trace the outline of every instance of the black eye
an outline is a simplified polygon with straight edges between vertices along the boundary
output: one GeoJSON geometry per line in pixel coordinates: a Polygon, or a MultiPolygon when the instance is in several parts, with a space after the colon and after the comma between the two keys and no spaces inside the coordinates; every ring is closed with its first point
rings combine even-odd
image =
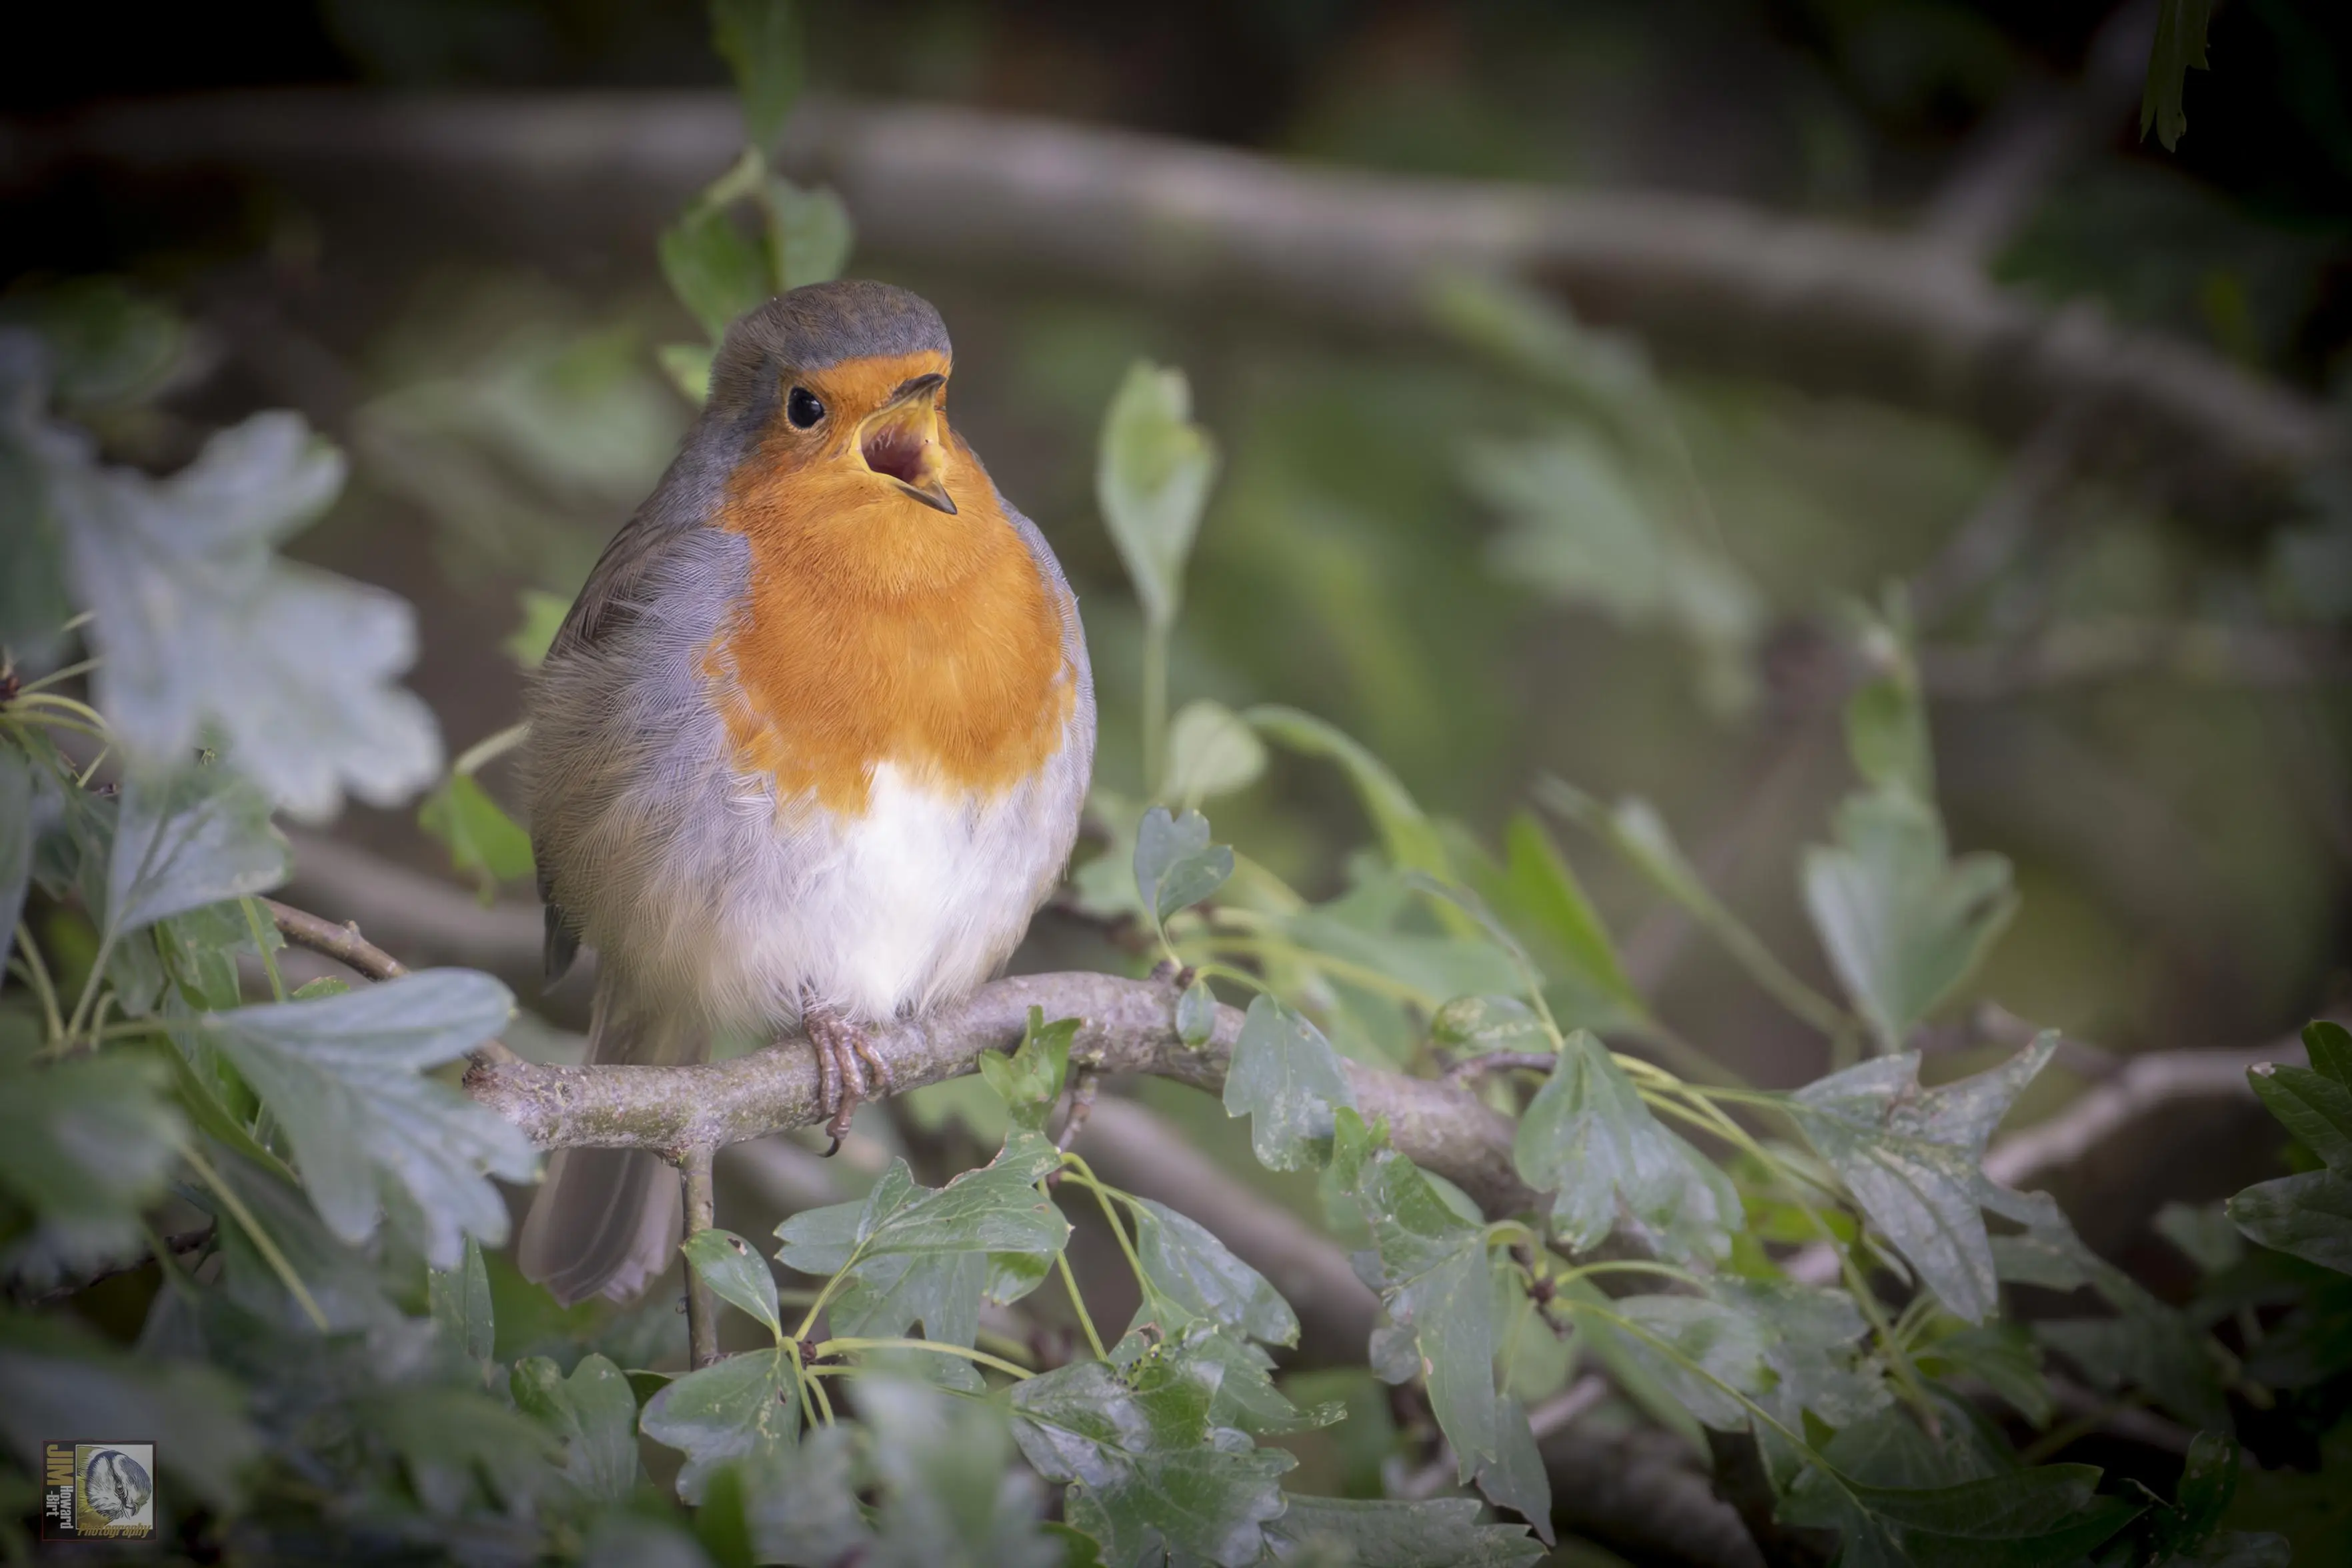
{"type": "Polygon", "coordinates": [[[824,418],[825,409],[822,402],[805,388],[793,387],[788,394],[785,410],[788,420],[794,428],[804,430],[811,428],[824,418]]]}

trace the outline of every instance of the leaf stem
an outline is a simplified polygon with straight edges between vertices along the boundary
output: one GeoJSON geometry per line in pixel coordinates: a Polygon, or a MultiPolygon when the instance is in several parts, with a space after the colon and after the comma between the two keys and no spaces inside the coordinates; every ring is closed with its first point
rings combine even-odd
{"type": "Polygon", "coordinates": [[[274,925],[264,921],[257,900],[248,894],[239,900],[276,1001],[283,1003],[289,1000],[289,993],[275,958],[269,937],[276,933],[274,925]]]}
{"type": "Polygon", "coordinates": [[[805,1366],[801,1356],[802,1339],[795,1337],[785,1342],[783,1348],[795,1371],[795,1393],[802,1410],[804,1429],[813,1431],[819,1424],[817,1410],[812,1399],[811,1389],[817,1386],[816,1378],[819,1369],[805,1366]]]}
{"type": "Polygon", "coordinates": [[[1132,1196],[1109,1187],[1097,1177],[1084,1158],[1066,1150],[1063,1159],[1068,1176],[1092,1191],[1118,1245],[1137,1280],[1139,1289],[1148,1295],[1157,1295],[1111,1199],[1114,1195],[1130,1203],[1137,1201],[1132,1196]]]}
{"type": "Polygon", "coordinates": [[[268,1265],[297,1301],[314,1327],[323,1334],[330,1327],[324,1313],[283,1252],[229,1184],[208,1163],[190,1141],[180,1151],[186,1161],[249,1237],[268,1265]]]}
{"type": "Polygon", "coordinates": [[[954,1356],[1004,1373],[1019,1380],[1026,1380],[1036,1374],[987,1352],[941,1342],[911,1338],[871,1338],[851,1337],[828,1340],[815,1346],[818,1355],[898,1350],[919,1351],[954,1356]]]}
{"type": "Polygon", "coordinates": [[[65,1028],[53,979],[26,922],[19,920],[15,926],[14,943],[20,960],[9,966],[23,976],[40,1001],[47,1027],[47,1038],[53,1041],[64,1036],[65,1028]]]}
{"type": "Polygon", "coordinates": [[[1084,1302],[1065,1250],[1055,1254],[1056,1266],[1067,1294],[1093,1354],[1097,1360],[1108,1360],[1107,1351],[1084,1302]]]}
{"type": "Polygon", "coordinates": [[[92,657],[61,668],[20,687],[19,696],[37,693],[64,681],[89,672],[99,667],[102,662],[100,658],[92,657]]]}
{"type": "Polygon", "coordinates": [[[1164,781],[1164,752],[1167,725],[1169,640],[1170,627],[1148,626],[1145,633],[1142,651],[1141,707],[1142,740],[1141,757],[1145,796],[1157,799],[1164,781]]]}
{"type": "Polygon", "coordinates": [[[476,744],[458,756],[451,768],[452,774],[472,776],[489,762],[520,746],[530,734],[530,724],[526,721],[501,729],[476,744]]]}

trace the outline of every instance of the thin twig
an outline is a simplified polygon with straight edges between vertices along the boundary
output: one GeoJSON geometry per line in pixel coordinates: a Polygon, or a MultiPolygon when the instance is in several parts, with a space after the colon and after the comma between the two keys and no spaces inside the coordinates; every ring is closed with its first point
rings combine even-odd
{"type": "MultiPolygon", "coordinates": [[[[363,938],[355,921],[339,926],[316,915],[267,897],[258,900],[269,912],[278,929],[289,943],[335,959],[370,979],[382,983],[411,973],[404,964],[363,938]]],[[[500,1039],[486,1040],[467,1053],[471,1061],[479,1066],[492,1067],[522,1061],[500,1039]]]]}
{"type": "MultiPolygon", "coordinates": [[[[718,1359],[718,1306],[714,1291],[689,1261],[686,1266],[687,1286],[686,1301],[691,1364],[696,1370],[713,1364],[718,1359]]],[[[711,1228],[716,1220],[711,1167],[713,1152],[707,1145],[689,1148],[678,1162],[685,1186],[685,1226],[688,1238],[711,1228]]]]}

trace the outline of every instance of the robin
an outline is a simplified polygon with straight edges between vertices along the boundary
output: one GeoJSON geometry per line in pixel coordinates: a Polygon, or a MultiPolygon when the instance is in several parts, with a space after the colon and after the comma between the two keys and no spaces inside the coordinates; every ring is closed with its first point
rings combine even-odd
{"type": "MultiPolygon", "coordinates": [[[[792,289],[734,322],[715,356],[707,406],[655,491],[606,548],[555,640],[530,692],[525,768],[551,978],[564,973],[583,942],[598,953],[588,1057],[598,1064],[698,1061],[715,1032],[807,1033],[835,1149],[860,1100],[892,1085],[869,1031],[966,993],[1003,965],[1066,864],[1088,786],[1097,717],[1076,602],[1044,536],[1003,497],[945,416],[951,345],[939,313],[917,295],[876,282],[842,281],[792,289]]],[[[598,1292],[627,1300],[665,1267],[678,1237],[679,1183],[651,1152],[582,1148],[558,1152],[520,1234],[519,1265],[567,1305],[598,1292]]]]}

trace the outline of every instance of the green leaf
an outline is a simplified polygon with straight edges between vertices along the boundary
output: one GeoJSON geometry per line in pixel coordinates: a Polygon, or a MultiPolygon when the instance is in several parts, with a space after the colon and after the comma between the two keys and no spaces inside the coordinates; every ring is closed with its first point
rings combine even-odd
{"type": "Polygon", "coordinates": [[[708,401],[709,378],[717,350],[713,344],[676,342],[660,345],[656,351],[656,361],[665,374],[690,403],[699,407],[708,401]]]}
{"type": "Polygon", "coordinates": [[[1171,817],[1166,808],[1155,806],[1146,812],[1138,830],[1134,865],[1137,886],[1144,905],[1160,923],[1213,894],[1231,875],[1234,858],[1229,846],[1211,843],[1209,822],[1197,811],[1186,810],[1181,817],[1171,817]]]}
{"type": "Polygon", "coordinates": [[[2140,113],[2140,134],[2143,140],[2153,127],[2167,152],[2174,151],[2188,124],[2184,106],[2186,72],[2190,69],[2208,70],[2207,31],[2217,0],[2161,0],[2144,89],[2140,113]]]}
{"type": "Polygon", "coordinates": [[[27,1472],[34,1474],[41,1441],[76,1433],[136,1434],[153,1442],[167,1481],[182,1484],[217,1511],[233,1510],[244,1492],[247,1466],[261,1454],[261,1438],[245,1416],[245,1395],[229,1378],[209,1366],[122,1353],[76,1322],[6,1311],[0,1315],[0,1425],[9,1453],[27,1472]]]}
{"type": "Polygon", "coordinates": [[[1712,1163],[1655,1120],[1633,1083],[1595,1037],[1580,1030],[1569,1035],[1556,1067],[1528,1107],[1514,1135],[1514,1157],[1520,1176],[1538,1191],[1552,1191],[1551,1225],[1571,1250],[1586,1250],[1600,1244],[1617,1225],[1622,1206],[1672,1257],[1684,1260],[1724,1258],[1742,1218],[1739,1198],[1729,1179],[1712,1163]]]}
{"type": "Polygon", "coordinates": [[[786,1350],[781,1347],[739,1354],[670,1381],[646,1404],[638,1425],[646,1436],[688,1457],[677,1479],[677,1496],[688,1503],[700,1503],[714,1471],[731,1461],[747,1458],[759,1465],[788,1455],[801,1427],[798,1375],[786,1350]]]}
{"type": "Polygon", "coordinates": [[[1765,1393],[1768,1383],[1764,1333],[1755,1316],[1723,1301],[1697,1296],[1644,1295],[1618,1299],[1607,1309],[1640,1332],[1609,1328],[1673,1399],[1704,1425],[1726,1431],[1745,1429],[1750,1419],[1747,1408],[1728,1389],[1753,1396],[1765,1393]]]}
{"type": "Polygon", "coordinates": [[[1916,1357],[1920,1369],[1932,1377],[1972,1376],[2018,1410],[2036,1428],[2048,1425],[2054,1408],[2034,1340],[2023,1327],[2013,1323],[1990,1323],[1965,1329],[1929,1343],[1916,1357]]]}
{"type": "Polygon", "coordinates": [[[527,880],[533,874],[535,862],[530,837],[470,775],[452,773],[425,800],[418,813],[419,827],[448,848],[454,868],[475,878],[479,898],[487,905],[501,883],[527,880]]]}
{"type": "Polygon", "coordinates": [[[502,1510],[520,1510],[556,1479],[552,1464],[560,1456],[560,1441],[541,1424],[475,1390],[445,1386],[413,1385],[379,1388],[355,1401],[352,1420],[372,1444],[398,1464],[427,1515],[446,1520],[471,1511],[478,1500],[502,1510]]]}
{"type": "Polygon", "coordinates": [[[730,323],[771,297],[769,272],[758,246],[749,238],[724,207],[697,203],[660,235],[658,251],[662,270],[674,293],[716,343],[730,323]]]}
{"type": "Polygon", "coordinates": [[[1551,1039],[1539,1016],[1525,1003],[1511,996],[1465,996],[1447,1002],[1430,1019],[1430,1034],[1434,1042],[1477,1051],[1544,1051],[1551,1049],[1551,1039]]]}
{"type": "Polygon", "coordinates": [[[1504,1456],[1503,1406],[1496,1397],[1493,1371],[1496,1350],[1493,1282],[1483,1225],[1458,1213],[1423,1172],[1375,1136],[1351,1109],[1338,1115],[1332,1172],[1335,1182],[1355,1200],[1370,1234],[1370,1250],[1358,1257],[1358,1271],[1381,1292],[1387,1315],[1399,1337],[1409,1336],[1434,1413],[1456,1456],[1459,1478],[1466,1480],[1504,1456]]]}
{"type": "Polygon", "coordinates": [[[1521,1526],[1478,1523],[1479,1506],[1473,1499],[1451,1498],[1417,1501],[1361,1500],[1285,1494],[1287,1506],[1280,1517],[1267,1522],[1265,1532],[1282,1560],[1329,1561],[1324,1552],[1360,1568],[1527,1568],[1545,1555],[1545,1548],[1521,1526]]]}
{"type": "Polygon", "coordinates": [[[28,1049],[0,1047],[0,1190],[24,1205],[37,1223],[36,1234],[10,1243],[9,1273],[43,1283],[73,1277],[144,1249],[142,1211],[163,1195],[187,1125],[164,1095],[168,1082],[163,1063],[149,1056],[115,1051],[71,1056],[41,1066],[28,1049]]]}
{"type": "Polygon", "coordinates": [[[874,1538],[859,1504],[852,1461],[853,1427],[842,1425],[814,1429],[796,1447],[763,1460],[741,1462],[745,1481],[745,1512],[757,1561],[823,1568],[858,1561],[874,1547],[874,1538]]]}
{"type": "Polygon", "coordinates": [[[96,702],[138,772],[181,768],[209,726],[226,737],[226,759],[286,810],[310,821],[331,815],[347,789],[373,805],[394,805],[430,782],[441,768],[433,716],[415,695],[391,684],[415,656],[415,614],[405,602],[381,590],[278,559],[272,547],[323,513],[342,486],[344,462],[294,413],[260,413],[211,437],[193,465],[165,480],[96,464],[87,437],[50,426],[39,437],[47,493],[64,536],[77,598],[95,614],[89,634],[103,663],[93,677],[96,702]]]}
{"type": "Polygon", "coordinates": [[[1809,1411],[1832,1427],[1845,1428],[1886,1408],[1893,1399],[1883,1369],[1868,1351],[1865,1322],[1853,1299],[1844,1291],[1807,1286],[1785,1280],[1755,1280],[1718,1275],[1708,1286],[1714,1299],[1746,1317],[1757,1334],[1765,1364],[1774,1376],[1771,1398],[1777,1402],[1785,1425],[1801,1430],[1798,1411],[1809,1411]]]}
{"type": "Polygon", "coordinates": [[[1808,849],[1801,875],[1807,909],[1842,983],[1888,1051],[1899,1050],[1913,1026],[1967,977],[2015,912],[2016,903],[2008,860],[1990,852],[1948,859],[1942,828],[1931,807],[1909,795],[1883,789],[1846,800],[1836,815],[1838,847],[1808,849]]]}
{"type": "Polygon", "coordinates": [[[1255,730],[1229,707],[1202,698],[1187,704],[1172,719],[1168,736],[1166,776],[1161,782],[1160,795],[1188,811],[1206,800],[1236,792],[1255,782],[1263,774],[1266,761],[1265,747],[1255,730]]]}
{"type": "Polygon", "coordinates": [[[2352,1181],[2330,1170],[2298,1174],[2255,1185],[2228,1200],[2227,1216],[2245,1235],[2259,1244],[2352,1275],[2352,1181]]]}
{"type": "Polygon", "coordinates": [[[50,353],[57,401],[78,413],[131,407],[162,392],[185,360],[191,338],[187,324],[168,306],[117,277],[81,277],[53,285],[16,300],[50,353]]]}
{"type": "Polygon", "coordinates": [[[601,1354],[584,1355],[568,1377],[547,1357],[529,1357],[516,1363],[509,1383],[516,1406],[553,1431],[565,1446],[563,1471],[572,1486],[588,1498],[615,1501],[626,1499],[635,1489],[640,1471],[636,1436],[638,1416],[636,1400],[622,1371],[601,1354]]]}
{"type": "Polygon", "coordinates": [[[2210,1276],[2231,1270],[2244,1260],[2247,1251],[2243,1237],[2232,1227],[2221,1202],[2196,1206],[2169,1201],[2157,1211],[2152,1227],[2200,1269],[2200,1273],[2210,1276]]]}
{"type": "Polygon", "coordinates": [[[1250,1338],[1278,1345],[1296,1345],[1300,1325],[1291,1308],[1267,1281],[1201,1225],[1154,1199],[1137,1199],[1132,1207],[1136,1249],[1149,1287],[1162,1300],[1250,1338]]]}
{"type": "Polygon", "coordinates": [[[1024,1458],[1046,1480],[1068,1486],[1065,1517],[1102,1544],[1104,1562],[1123,1567],[1151,1560],[1160,1550],[1234,1568],[1257,1564],[1264,1552],[1264,1524],[1283,1511],[1276,1479],[1295,1463],[1287,1453],[1252,1447],[1244,1434],[1214,1426],[1211,1418],[1222,1372],[1185,1342],[1148,1348],[1140,1335],[1130,1335],[1115,1349],[1111,1362],[1078,1362],[1017,1384],[1011,1391],[1015,1437],[1024,1458]]]}
{"type": "Polygon", "coordinates": [[[733,72],[748,144],[765,152],[772,151],[785,120],[802,89],[805,67],[805,48],[797,5],[791,0],[712,0],[713,45],[733,72]]]}
{"type": "Polygon", "coordinates": [[[1213,1038],[1218,1018],[1218,1002],[1206,978],[1196,978],[1180,997],[1176,1012],[1176,1025],[1180,1040],[1190,1048],[1199,1050],[1213,1038]]]}
{"type": "Polygon", "coordinates": [[[1340,765],[1372,821],[1395,868],[1405,871],[1417,870],[1445,882],[1453,880],[1449,862],[1437,830],[1394,774],[1361,745],[1329,723],[1300,710],[1275,705],[1259,705],[1245,711],[1241,717],[1265,737],[1301,755],[1327,758],[1340,765]]]}
{"type": "Polygon", "coordinates": [[[877,1562],[908,1564],[981,1563],[1017,1568],[1055,1568],[1062,1559],[1061,1547],[1040,1531],[1037,1489],[1029,1475],[1012,1470],[1014,1445],[1011,1421],[1001,1405],[955,1397],[912,1377],[867,1374],[855,1383],[858,1406],[873,1435],[872,1460],[886,1494],[877,1515],[877,1562]]]}
{"type": "Polygon", "coordinates": [[[1835,1169],[1872,1223],[1917,1271],[1923,1284],[1958,1318],[1980,1322],[1998,1306],[1991,1245],[1979,1207],[1987,1184],[1980,1171],[1985,1147],[1996,1124],[2055,1051],[2055,1036],[2046,1033],[2003,1066],[1958,1083],[1927,1090],[1918,1083],[1916,1052],[1865,1062],[1796,1092],[1786,1103],[1809,1143],[1835,1169]]]}
{"type": "Polygon", "coordinates": [[[107,923],[117,936],[218,901],[258,893],[281,883],[290,873],[290,851],[285,839],[270,825],[268,802],[239,778],[218,766],[198,766],[159,781],[134,776],[124,789],[108,872],[107,923]]]}
{"type": "MultiPolygon", "coordinates": [[[[517,598],[522,619],[499,646],[523,671],[538,669],[569,613],[571,601],[561,595],[536,589],[522,589],[517,598]]],[[[708,352],[705,349],[705,370],[707,374],[708,352]]]]}
{"type": "Polygon", "coordinates": [[[1191,393],[1184,373],[1138,361],[1129,370],[1108,406],[1100,439],[1097,480],[1097,503],[1150,627],[1163,630],[1174,624],[1181,603],[1184,572],[1219,461],[1209,433],[1191,421],[1191,393]]]}
{"type": "Polygon", "coordinates": [[[446,1344],[467,1358],[478,1369],[485,1368],[494,1360],[496,1337],[494,1312],[487,1272],[478,1242],[468,1236],[459,1267],[454,1270],[428,1270],[428,1303],[430,1314],[446,1344]]]}
{"type": "Polygon", "coordinates": [[[1260,1162],[1272,1170],[1297,1170],[1321,1164],[1320,1145],[1332,1135],[1335,1111],[1356,1106],[1352,1088],[1331,1045],[1309,1019],[1263,993],[1249,1007],[1228,1068],[1223,1097],[1228,1117],[1250,1115],[1253,1150],[1260,1162]]]}
{"type": "Polygon", "coordinates": [[[2248,1078],[2258,1098],[2297,1140],[2338,1176],[2352,1175],[2352,1086],[2313,1069],[2264,1061],[2249,1070],[2248,1078]]]}
{"type": "Polygon", "coordinates": [[[516,1128],[422,1071],[456,1059],[496,1034],[512,1013],[512,998],[494,978],[467,970],[420,972],[342,996],[198,1014],[179,1026],[190,1038],[221,1051],[275,1113],[288,1136],[317,1210],[336,1235],[356,1245],[373,1232],[382,1197],[398,1194],[393,1215],[421,1230],[415,1239],[433,1267],[456,1267],[467,1234],[497,1246],[508,1233],[505,1203],[482,1173],[523,1182],[535,1171],[537,1155],[516,1128]]]}
{"type": "Polygon", "coordinates": [[[2331,1020],[2319,1020],[2307,1025],[2301,1033],[2313,1068],[2338,1084],[2352,1086],[2352,1031],[2331,1020]]]}
{"type": "Polygon", "coordinates": [[[1008,1056],[993,1052],[982,1053],[979,1061],[983,1079],[1005,1103],[1011,1124],[1034,1133],[1042,1134],[1060,1096],[1067,1077],[1069,1056],[1080,1022],[1076,1019],[1063,1019],[1046,1025],[1041,1008],[1032,1007],[1021,1044],[1008,1056]]]}
{"type": "Polygon", "coordinates": [[[1480,889],[1498,912],[1539,949],[1548,968],[1571,983],[1580,997],[1590,995],[1614,1011],[1596,1022],[1639,1021],[1648,1018],[1645,1001],[1624,971],[1607,930],[1569,864],[1540,823],[1524,810],[1514,815],[1504,832],[1505,861],[1499,876],[1480,889]]]}
{"type": "Polygon", "coordinates": [[[710,1227],[689,1235],[681,1245],[682,1253],[698,1278],[725,1300],[765,1325],[781,1341],[782,1334],[776,1284],[765,1259],[740,1235],[710,1227]]]}
{"type": "Polygon", "coordinates": [[[1934,800],[1932,766],[1926,716],[1914,685],[1899,678],[1880,678],[1859,687],[1845,706],[1844,723],[1850,755],[1865,782],[1875,788],[1902,792],[1923,803],[1934,800]]]}
{"type": "Polygon", "coordinates": [[[776,292],[839,277],[848,259],[855,237],[851,219],[840,197],[829,188],[804,189],[782,179],[772,179],[762,190],[768,219],[768,243],[776,292]]]}

